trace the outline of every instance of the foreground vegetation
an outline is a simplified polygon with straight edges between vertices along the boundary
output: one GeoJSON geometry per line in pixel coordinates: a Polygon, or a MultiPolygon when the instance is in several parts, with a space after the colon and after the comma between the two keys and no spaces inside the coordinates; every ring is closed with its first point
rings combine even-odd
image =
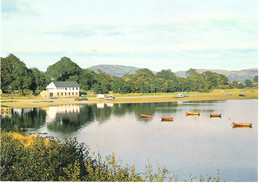
{"type": "MultiPolygon", "coordinates": [[[[38,136],[27,135],[23,135],[19,133],[9,132],[2,132],[1,137],[1,180],[4,181],[126,181],[130,182],[141,181],[157,182],[166,181],[178,181],[176,176],[172,176],[170,172],[165,168],[162,169],[158,167],[157,170],[153,170],[152,166],[150,163],[145,166],[145,173],[137,173],[134,165],[130,166],[124,164],[122,160],[118,160],[115,158],[115,154],[108,156],[103,159],[99,154],[98,156],[90,155],[89,150],[85,144],[79,144],[76,139],[72,138],[63,140],[62,141],[56,138],[46,138],[38,136]]],[[[205,178],[201,176],[197,179],[196,177],[191,175],[185,181],[208,181],[218,182],[222,181],[218,172],[216,177],[209,177],[205,178]]]]}

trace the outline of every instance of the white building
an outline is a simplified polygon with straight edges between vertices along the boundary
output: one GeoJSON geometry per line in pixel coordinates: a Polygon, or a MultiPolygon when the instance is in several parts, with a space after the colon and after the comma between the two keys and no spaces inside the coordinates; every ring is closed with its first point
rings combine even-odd
{"type": "Polygon", "coordinates": [[[56,82],[51,82],[46,88],[46,93],[45,91],[42,95],[45,97],[50,97],[54,96],[59,97],[78,97],[79,95],[80,88],[78,83],[76,82],[54,81],[56,82]]]}

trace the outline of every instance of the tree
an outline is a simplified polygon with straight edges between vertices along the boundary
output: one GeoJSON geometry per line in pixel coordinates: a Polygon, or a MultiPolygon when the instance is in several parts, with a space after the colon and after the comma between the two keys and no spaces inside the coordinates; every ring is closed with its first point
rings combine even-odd
{"type": "Polygon", "coordinates": [[[137,71],[136,70],[136,74],[133,74],[129,75],[131,79],[131,92],[142,93],[150,93],[151,91],[151,85],[152,81],[154,78],[154,74],[148,69],[141,69],[137,71]]]}
{"type": "Polygon", "coordinates": [[[78,75],[79,76],[81,74],[82,70],[76,63],[72,62],[70,58],[64,57],[60,59],[61,60],[52,65],[47,68],[46,75],[54,80],[61,81],[67,81],[72,76],[78,75]]]}
{"type": "Polygon", "coordinates": [[[252,81],[248,79],[246,79],[245,82],[246,87],[251,87],[252,85],[252,81]]]}
{"type": "Polygon", "coordinates": [[[32,74],[33,72],[35,87],[35,89],[40,90],[42,90],[46,88],[47,82],[46,84],[46,79],[45,75],[36,68],[31,68],[32,74]]]}
{"type": "Polygon", "coordinates": [[[11,61],[7,58],[1,58],[1,88],[2,90],[6,90],[10,89],[10,85],[11,83],[14,79],[12,75],[13,66],[11,61]]]}
{"type": "Polygon", "coordinates": [[[185,73],[187,77],[191,77],[190,76],[198,74],[196,71],[196,69],[193,69],[191,68],[185,73]]]}
{"type": "Polygon", "coordinates": [[[221,84],[221,79],[222,79],[220,75],[216,73],[214,73],[210,71],[205,71],[207,72],[203,72],[202,75],[204,78],[209,84],[209,89],[216,88],[217,88],[217,86],[221,84]]]}
{"type": "Polygon", "coordinates": [[[1,76],[2,88],[6,89],[17,90],[22,90],[23,93],[24,89],[32,89],[33,80],[34,78],[32,73],[26,66],[19,58],[12,54],[9,55],[9,56],[4,59],[2,59],[1,70],[1,76]]]}
{"type": "Polygon", "coordinates": [[[124,81],[122,78],[118,77],[114,77],[114,78],[111,84],[111,88],[113,92],[118,93],[124,93],[124,84],[125,86],[124,81]]]}
{"type": "Polygon", "coordinates": [[[169,69],[167,70],[163,70],[159,72],[155,75],[157,78],[162,78],[168,80],[172,80],[177,81],[176,75],[169,69]]]}
{"type": "Polygon", "coordinates": [[[258,75],[256,75],[253,80],[254,82],[258,82],[258,75]]]}
{"type": "Polygon", "coordinates": [[[95,91],[97,93],[109,93],[107,92],[111,91],[111,83],[113,80],[112,76],[103,72],[100,70],[99,69],[97,74],[95,74],[95,79],[93,80],[97,81],[92,85],[91,89],[95,91]]]}
{"type": "Polygon", "coordinates": [[[241,83],[240,82],[237,86],[238,89],[244,89],[245,88],[245,84],[241,83]]]}
{"type": "Polygon", "coordinates": [[[80,77],[78,78],[78,82],[80,86],[80,88],[84,89],[85,90],[89,90],[95,82],[96,83],[98,82],[96,81],[95,80],[96,73],[94,71],[87,69],[82,69],[82,71],[80,77]]]}

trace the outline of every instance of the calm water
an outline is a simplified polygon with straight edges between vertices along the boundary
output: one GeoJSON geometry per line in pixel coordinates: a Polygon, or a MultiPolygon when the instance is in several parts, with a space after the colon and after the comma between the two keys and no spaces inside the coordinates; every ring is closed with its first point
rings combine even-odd
{"type": "Polygon", "coordinates": [[[183,180],[191,174],[198,176],[216,176],[218,169],[220,172],[221,179],[225,181],[257,181],[258,165],[257,141],[258,119],[258,100],[233,100],[231,101],[220,101],[184,103],[180,104],[168,103],[130,104],[116,104],[109,106],[101,104],[95,105],[65,105],[54,107],[26,109],[14,109],[12,116],[2,116],[1,127],[8,130],[17,131],[21,128],[27,128],[31,131],[42,132],[48,132],[47,136],[72,137],[76,137],[80,142],[84,142],[89,145],[91,150],[96,152],[100,152],[102,156],[108,155],[115,151],[117,156],[122,158],[125,163],[131,164],[135,163],[137,171],[143,172],[148,158],[155,166],[157,162],[162,167],[166,167],[177,175],[178,180],[183,180]],[[238,122],[253,123],[253,128],[249,129],[234,128],[230,127],[232,122],[238,122]],[[174,122],[160,122],[160,116],[167,116],[174,117],[174,122]],[[200,112],[200,117],[185,117],[184,112],[200,112]],[[152,115],[152,119],[148,120],[142,120],[139,116],[143,113],[152,115]],[[209,113],[221,113],[223,118],[208,118],[209,113]]]}

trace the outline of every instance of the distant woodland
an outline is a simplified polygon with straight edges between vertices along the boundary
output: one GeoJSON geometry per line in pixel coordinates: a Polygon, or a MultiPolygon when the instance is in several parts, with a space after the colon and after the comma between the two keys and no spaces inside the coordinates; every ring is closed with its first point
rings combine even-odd
{"type": "Polygon", "coordinates": [[[242,89],[242,88],[255,86],[258,81],[258,76],[255,76],[252,81],[248,79],[243,83],[242,82],[234,81],[230,82],[226,76],[222,74],[218,74],[210,71],[199,73],[194,69],[189,69],[186,73],[186,77],[177,77],[170,69],[161,71],[154,74],[150,69],[142,69],[138,70],[133,74],[128,74],[121,77],[113,76],[99,70],[95,72],[91,70],[81,68],[69,58],[65,57],[62,58],[54,64],[49,66],[44,74],[36,68],[27,68],[24,62],[14,55],[11,54],[5,58],[1,58],[1,88],[4,93],[16,90],[24,91],[30,90],[34,93],[40,90],[44,90],[51,81],[77,81],[79,84],[82,91],[92,91],[96,93],[107,93],[111,91],[115,93],[143,93],[176,92],[188,92],[192,91],[205,92],[215,89],[226,89],[237,88],[242,89]]]}

